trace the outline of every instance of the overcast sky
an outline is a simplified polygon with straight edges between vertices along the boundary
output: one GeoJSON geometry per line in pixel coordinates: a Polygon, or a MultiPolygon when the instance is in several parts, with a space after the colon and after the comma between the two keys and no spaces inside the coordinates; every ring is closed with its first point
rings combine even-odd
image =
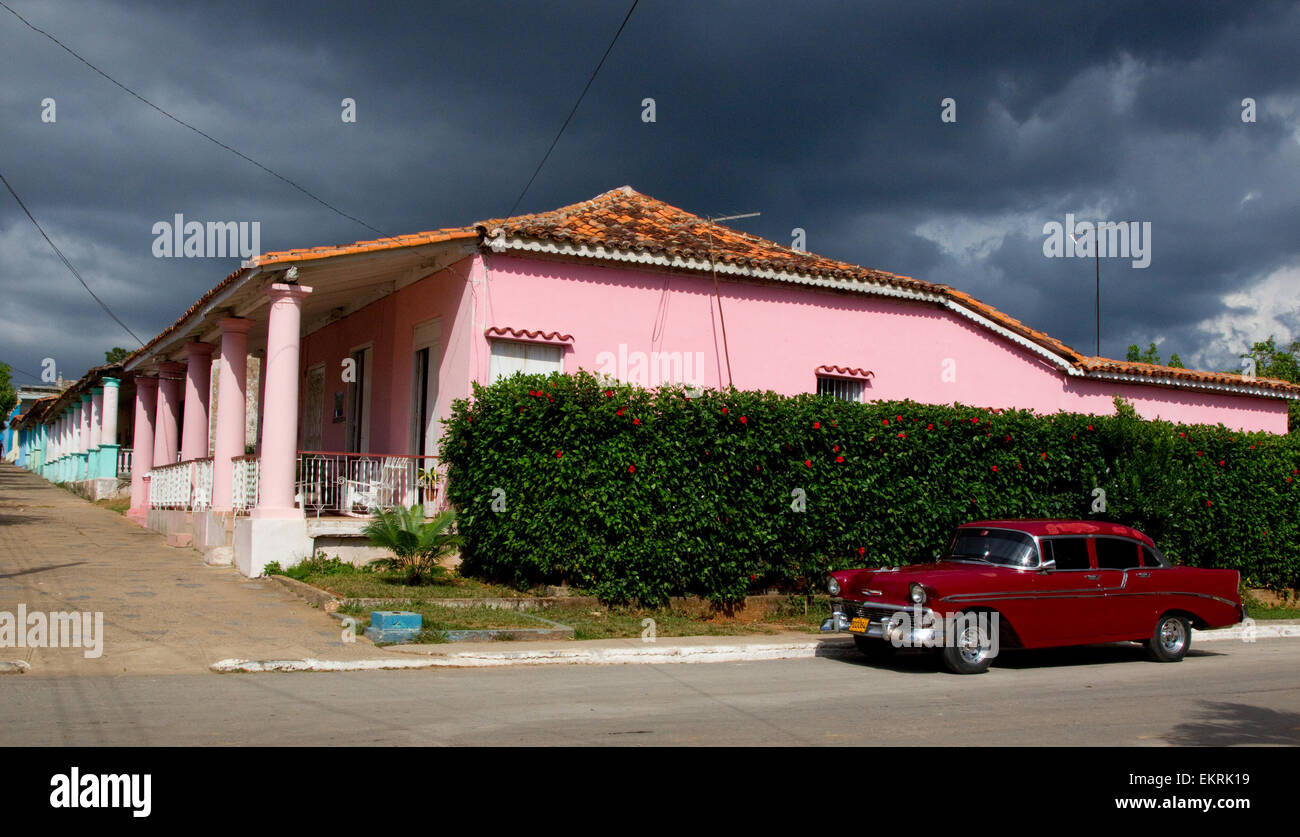
{"type": "MultiPolygon", "coordinates": [[[[812,252],[959,288],[1090,354],[1094,351],[1094,262],[1044,256],[1044,224],[1076,219],[1150,222],[1149,267],[1136,269],[1131,258],[1102,258],[1102,354],[1122,358],[1129,343],[1154,343],[1199,368],[1237,368],[1236,355],[1254,340],[1300,336],[1300,4],[1279,2],[696,2],[643,0],[519,211],[540,211],[575,202],[624,184],[698,214],[763,213],[734,226],[788,245],[800,227],[812,252]],[[655,122],[643,120],[645,98],[654,98],[655,122]],[[955,101],[955,121],[943,120],[946,98],[955,101]],[[1254,100],[1254,122],[1243,121],[1246,98],[1254,100]]],[[[3,1],[143,97],[386,233],[414,232],[504,215],[513,205],[625,15],[630,2],[258,3],[3,1]],[[356,122],[341,119],[343,98],[356,101],[356,122]]],[[[260,221],[262,251],[345,242],[377,236],[151,109],[0,8],[0,170],[98,295],[146,342],[237,266],[238,258],[155,258],[153,226],[181,212],[187,220],[260,221]],[[55,99],[55,122],[42,121],[44,99],[55,99]]],[[[26,384],[50,356],[67,377],[78,377],[112,346],[136,347],[61,264],[7,192],[0,191],[0,355],[26,384]]]]}

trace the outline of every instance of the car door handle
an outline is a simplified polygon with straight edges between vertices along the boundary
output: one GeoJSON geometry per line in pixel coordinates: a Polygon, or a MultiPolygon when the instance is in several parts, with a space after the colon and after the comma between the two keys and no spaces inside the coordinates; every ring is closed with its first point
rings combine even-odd
{"type": "Polygon", "coordinates": [[[1101,577],[1097,574],[1085,574],[1083,578],[1090,580],[1097,580],[1101,577]]]}
{"type": "Polygon", "coordinates": [[[1140,578],[1149,578],[1151,573],[1147,572],[1141,572],[1136,574],[1140,578]]]}

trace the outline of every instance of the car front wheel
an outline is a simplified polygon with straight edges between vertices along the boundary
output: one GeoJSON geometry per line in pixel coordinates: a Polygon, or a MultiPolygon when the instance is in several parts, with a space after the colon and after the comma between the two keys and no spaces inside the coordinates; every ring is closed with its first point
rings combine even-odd
{"type": "Polygon", "coordinates": [[[1191,626],[1186,618],[1172,614],[1166,614],[1160,618],[1156,624],[1152,638],[1145,643],[1150,655],[1156,660],[1162,662],[1179,662],[1186,654],[1191,644],[1191,626]]]}
{"type": "Polygon", "coordinates": [[[942,652],[943,663],[951,672],[959,674],[976,674],[986,672],[991,665],[993,652],[990,638],[985,630],[976,623],[964,627],[953,637],[945,642],[942,652]]]}

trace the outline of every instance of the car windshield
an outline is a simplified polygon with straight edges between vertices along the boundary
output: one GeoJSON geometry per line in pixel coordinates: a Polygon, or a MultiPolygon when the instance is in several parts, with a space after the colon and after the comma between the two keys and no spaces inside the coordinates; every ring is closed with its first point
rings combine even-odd
{"type": "Polygon", "coordinates": [[[942,560],[974,560],[1010,567],[1033,567],[1038,565],[1037,551],[1033,538],[1023,532],[995,529],[963,528],[956,532],[948,551],[942,560]]]}

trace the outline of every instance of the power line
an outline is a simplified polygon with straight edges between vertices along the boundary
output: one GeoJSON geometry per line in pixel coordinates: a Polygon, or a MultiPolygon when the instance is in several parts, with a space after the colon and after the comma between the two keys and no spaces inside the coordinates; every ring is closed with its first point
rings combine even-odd
{"type": "Polygon", "coordinates": [[[331,211],[368,229],[384,238],[393,238],[381,230],[335,207],[296,182],[284,176],[245,154],[168,112],[120,82],[83,57],[49,33],[33,25],[7,4],[0,0],[0,6],[8,11],[29,28],[48,39],[101,76],[133,97],[174,122],[190,130],[223,149],[250,163],[297,190],[331,211]]]}
{"type": "Polygon", "coordinates": [[[75,267],[46,233],[34,217],[7,179],[0,172],[0,180],[58,257],[86,290],[112,319],[116,322],[134,339],[143,347],[144,343],[124,322],[115,315],[106,303],[95,294],[75,267]]]}
{"type": "Polygon", "coordinates": [[[548,149],[509,212],[506,217],[512,217],[560,139],[577,110],[620,36],[637,5],[640,0],[634,0],[617,31],[614,35],[600,61],[594,69],[582,91],[548,149]]]}

